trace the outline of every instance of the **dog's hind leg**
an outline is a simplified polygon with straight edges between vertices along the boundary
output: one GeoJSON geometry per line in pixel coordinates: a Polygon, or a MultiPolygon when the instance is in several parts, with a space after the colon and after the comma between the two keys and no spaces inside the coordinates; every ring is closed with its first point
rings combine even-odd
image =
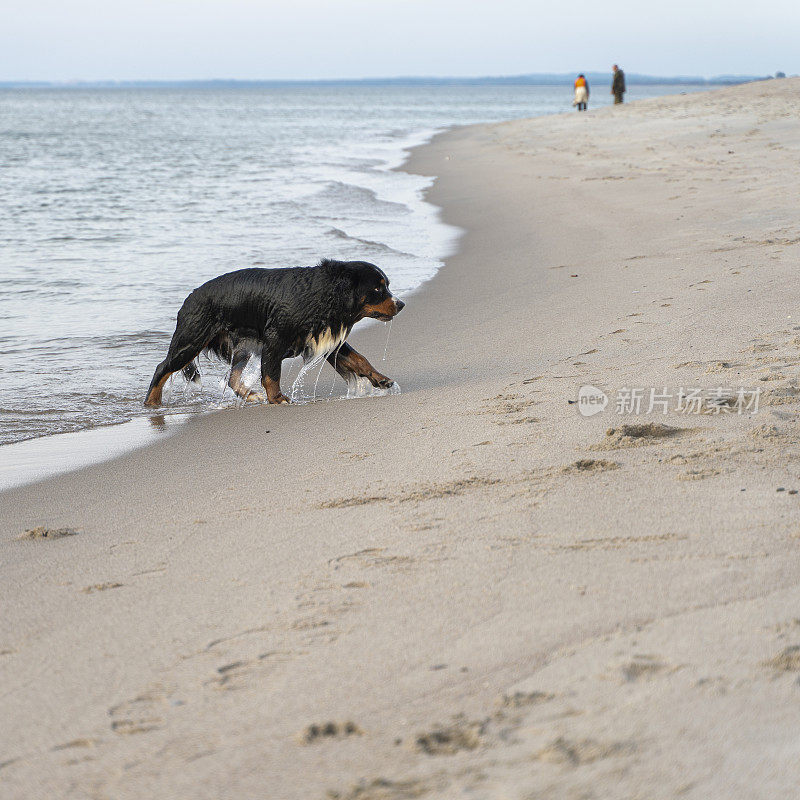
{"type": "Polygon", "coordinates": [[[171,375],[181,370],[195,359],[202,350],[204,345],[188,350],[182,350],[172,356],[168,355],[166,359],[160,363],[156,369],[143,405],[149,407],[156,407],[162,405],[162,393],[164,385],[171,375]]]}
{"type": "Polygon", "coordinates": [[[144,404],[148,407],[156,407],[161,405],[163,387],[171,375],[181,370],[192,362],[208,344],[213,337],[209,331],[204,331],[197,337],[182,329],[179,324],[170,344],[167,356],[158,366],[155,371],[144,404]]]}
{"type": "Polygon", "coordinates": [[[366,358],[345,342],[326,358],[346,382],[354,376],[367,378],[374,387],[387,389],[394,385],[394,380],[375,370],[366,358]]]}
{"type": "Polygon", "coordinates": [[[228,381],[228,386],[233,390],[235,394],[245,400],[255,401],[260,399],[263,400],[263,395],[253,391],[246,386],[242,379],[242,374],[250,358],[250,352],[247,350],[237,350],[233,355],[232,364],[228,381]]]}

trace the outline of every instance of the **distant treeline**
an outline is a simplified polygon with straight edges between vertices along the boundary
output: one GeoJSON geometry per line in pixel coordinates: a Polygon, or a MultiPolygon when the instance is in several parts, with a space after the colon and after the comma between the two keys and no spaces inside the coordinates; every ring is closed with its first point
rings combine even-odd
{"type": "MultiPolygon", "coordinates": [[[[27,81],[0,81],[0,88],[237,88],[253,88],[357,86],[527,86],[571,86],[576,73],[539,73],[530,75],[470,77],[405,77],[326,80],[242,80],[224,79],[169,81],[81,81],[59,82],[27,81]]],[[[774,76],[724,75],[707,78],[699,76],[656,76],[633,73],[626,73],[626,82],[630,85],[729,85],[769,79],[774,76]]],[[[587,81],[601,84],[610,81],[611,72],[586,72],[587,81]]]]}

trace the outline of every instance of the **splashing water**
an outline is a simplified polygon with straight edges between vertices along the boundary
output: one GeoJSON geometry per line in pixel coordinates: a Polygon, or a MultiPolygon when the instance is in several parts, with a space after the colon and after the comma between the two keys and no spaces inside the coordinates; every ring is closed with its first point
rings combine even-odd
{"type": "MultiPolygon", "coordinates": [[[[336,378],[338,374],[334,369],[334,374],[330,389],[328,395],[328,401],[332,398],[336,383],[336,378]]],[[[344,339],[338,346],[334,352],[333,361],[335,365],[338,356],[340,351],[345,342],[344,339]]]]}
{"type": "Polygon", "coordinates": [[[292,403],[305,403],[314,401],[316,398],[316,389],[320,374],[327,354],[321,353],[304,362],[300,370],[291,387],[289,398],[292,403]],[[314,385],[314,389],[310,394],[306,388],[306,380],[310,373],[319,366],[314,385]]]}
{"type": "Polygon", "coordinates": [[[399,384],[395,381],[390,388],[382,388],[373,386],[367,378],[353,376],[347,381],[348,389],[346,396],[347,399],[355,399],[369,397],[375,397],[393,395],[399,395],[401,391],[399,384]]]}
{"type": "Polygon", "coordinates": [[[219,384],[221,391],[220,398],[220,402],[224,399],[226,392],[229,387],[229,384],[232,373],[233,367],[233,358],[232,355],[230,361],[228,364],[228,368],[226,374],[220,379],[219,384]]]}
{"type": "MultiPolygon", "coordinates": [[[[334,371],[330,389],[320,398],[317,394],[320,380],[329,352],[323,352],[303,361],[300,370],[291,385],[288,395],[291,403],[304,404],[323,399],[329,401],[333,399],[338,375],[334,371]]],[[[180,395],[185,403],[194,401],[203,402],[202,384],[183,379],[179,372],[166,383],[165,392],[169,401],[180,395]],[[175,385],[172,380],[177,375],[181,380],[175,385]]],[[[373,387],[368,379],[352,376],[347,382],[347,391],[343,398],[351,399],[392,395],[400,394],[400,388],[396,383],[388,389],[373,387]]],[[[241,371],[240,382],[242,388],[256,395],[261,402],[266,401],[261,385],[260,354],[254,351],[241,371]]],[[[226,370],[223,376],[217,378],[220,394],[219,398],[213,407],[221,407],[229,405],[231,401],[238,406],[246,405],[247,401],[234,392],[229,385],[233,365],[232,361],[225,363],[226,370]]],[[[382,360],[386,358],[391,327],[391,322],[387,323],[387,337],[382,360]]],[[[336,347],[335,353],[342,347],[343,342],[336,347]]]]}
{"type": "Polygon", "coordinates": [[[392,328],[393,318],[387,323],[384,323],[387,328],[387,333],[384,350],[383,354],[382,361],[386,361],[387,354],[388,350],[388,346],[392,328]]]}
{"type": "MultiPolygon", "coordinates": [[[[240,379],[242,385],[247,391],[255,393],[262,401],[266,399],[261,383],[261,361],[259,353],[251,353],[245,366],[242,371],[240,379]]],[[[239,401],[243,403],[246,402],[243,398],[239,401]]]]}
{"type": "MultiPolygon", "coordinates": [[[[263,401],[265,397],[260,382],[260,357],[258,353],[251,353],[239,376],[239,385],[244,391],[256,396],[263,401]]],[[[230,381],[233,370],[233,358],[227,365],[227,372],[219,378],[218,383],[221,392],[218,405],[223,405],[229,398],[237,405],[242,405],[247,402],[246,398],[236,393],[230,385],[230,381]]],[[[191,386],[191,382],[187,381],[185,391],[191,386]]]]}

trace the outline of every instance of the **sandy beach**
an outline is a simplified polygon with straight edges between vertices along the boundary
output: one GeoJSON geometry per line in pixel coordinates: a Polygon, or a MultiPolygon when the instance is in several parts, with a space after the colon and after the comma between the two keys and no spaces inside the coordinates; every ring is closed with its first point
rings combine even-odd
{"type": "Polygon", "coordinates": [[[405,170],[437,177],[428,197],[463,234],[458,251],[395,320],[385,362],[383,325],[353,334],[353,344],[403,388],[400,396],[226,410],[191,420],[173,436],[114,460],[0,494],[0,798],[244,798],[370,800],[421,798],[717,799],[793,797],[800,782],[800,383],[800,323],[797,80],[788,78],[574,114],[452,129],[412,153],[405,170]],[[687,413],[676,406],[680,388],[717,391],[718,405],[687,413]],[[587,418],[578,411],[579,388],[591,385],[610,398],[605,410],[587,418]],[[642,389],[642,413],[618,413],[618,401],[642,389]],[[758,398],[757,407],[736,408],[729,391],[758,398]],[[647,411],[654,392],[671,399],[647,411]]]}

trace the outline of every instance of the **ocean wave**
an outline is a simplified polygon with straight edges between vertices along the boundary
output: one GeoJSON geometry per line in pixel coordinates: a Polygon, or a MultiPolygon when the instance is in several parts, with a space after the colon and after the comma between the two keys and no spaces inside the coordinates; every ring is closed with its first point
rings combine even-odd
{"type": "MultiPolygon", "coordinates": [[[[27,96],[12,98],[10,111],[20,125],[0,132],[16,175],[6,202],[11,211],[0,220],[0,272],[7,274],[6,297],[0,304],[7,326],[0,341],[6,357],[0,396],[0,443],[113,424],[147,413],[140,404],[155,366],[165,355],[179,304],[192,289],[213,276],[256,263],[271,267],[318,263],[320,257],[373,259],[391,276],[394,291],[409,291],[433,275],[439,266],[441,226],[421,196],[424,179],[390,171],[404,158],[404,151],[426,139],[427,117],[410,114],[381,93],[358,126],[344,125],[339,95],[329,113],[301,95],[285,94],[293,110],[298,102],[305,113],[270,114],[253,127],[245,116],[229,115],[217,132],[236,136],[237,148],[220,148],[217,136],[196,137],[197,126],[210,124],[206,111],[177,110],[159,94],[142,91],[125,99],[136,106],[139,119],[156,107],[159,112],[146,127],[129,126],[117,111],[116,95],[99,92],[77,98],[67,111],[56,103],[30,103],[27,96]],[[95,104],[107,109],[111,135],[94,130],[95,104]],[[64,147],[48,147],[50,130],[64,147]],[[52,324],[39,325],[36,318],[45,312],[52,324]],[[26,142],[9,140],[21,133],[26,142]]],[[[186,391],[179,375],[165,394],[170,412],[202,411],[224,405],[227,364],[203,364],[203,386],[186,391]]],[[[224,105],[240,98],[223,92],[207,97],[224,105]]]]}
{"type": "Polygon", "coordinates": [[[323,216],[332,212],[339,218],[353,214],[361,214],[366,213],[371,216],[385,217],[411,214],[411,209],[402,203],[379,198],[375,190],[362,186],[338,180],[327,180],[322,190],[305,198],[288,202],[300,208],[305,212],[323,216]]]}
{"type": "Polygon", "coordinates": [[[128,234],[122,233],[116,234],[107,234],[95,236],[74,236],[66,235],[44,238],[39,241],[45,244],[55,244],[71,242],[82,243],[108,243],[129,241],[132,237],[128,234]]]}
{"type": "Polygon", "coordinates": [[[344,231],[336,227],[330,227],[326,233],[335,238],[359,243],[381,252],[389,253],[409,258],[417,258],[415,254],[396,249],[384,243],[364,238],[349,235],[344,231]]]}

